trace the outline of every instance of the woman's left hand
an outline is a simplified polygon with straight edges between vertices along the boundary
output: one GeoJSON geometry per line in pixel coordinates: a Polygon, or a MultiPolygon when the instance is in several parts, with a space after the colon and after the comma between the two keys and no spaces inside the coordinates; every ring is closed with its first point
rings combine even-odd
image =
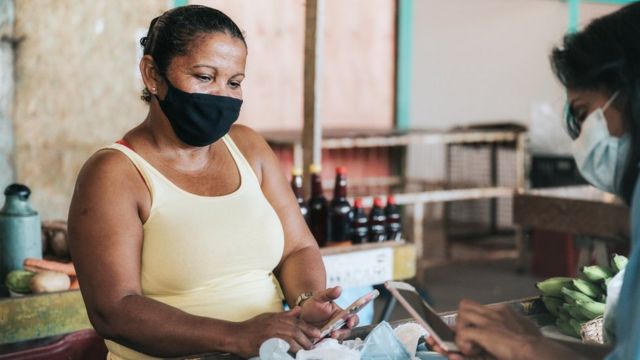
{"type": "Polygon", "coordinates": [[[300,318],[304,321],[319,328],[323,326],[331,319],[341,314],[348,318],[344,328],[333,332],[331,337],[341,340],[350,335],[350,329],[356,326],[359,320],[357,315],[350,315],[333,301],[340,296],[342,289],[338,286],[335,287],[326,289],[315,294],[309,299],[303,303],[300,318]]]}

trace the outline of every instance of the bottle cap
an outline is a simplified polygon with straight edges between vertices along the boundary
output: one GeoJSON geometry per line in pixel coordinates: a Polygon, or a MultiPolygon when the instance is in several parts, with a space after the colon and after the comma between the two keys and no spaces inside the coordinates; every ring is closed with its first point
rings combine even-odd
{"type": "Polygon", "coordinates": [[[303,172],[301,168],[299,167],[293,167],[292,170],[292,175],[295,176],[302,176],[303,174],[303,172]]]}
{"type": "Polygon", "coordinates": [[[347,168],[344,166],[338,166],[340,167],[336,167],[336,175],[346,175],[347,173],[347,168]]]}
{"type": "Polygon", "coordinates": [[[357,208],[362,208],[362,199],[358,197],[354,199],[354,207],[357,208]]]}
{"type": "Polygon", "coordinates": [[[7,196],[17,196],[20,200],[24,200],[23,201],[28,199],[31,193],[30,189],[26,186],[22,184],[14,183],[5,188],[4,195],[7,196]]]}
{"type": "Polygon", "coordinates": [[[310,173],[314,173],[318,174],[319,173],[323,170],[322,169],[321,165],[317,164],[311,164],[309,167],[309,169],[310,173]]]}
{"type": "Polygon", "coordinates": [[[376,197],[374,200],[374,201],[373,205],[378,207],[382,207],[383,205],[382,199],[380,197],[376,197]]]}
{"type": "Polygon", "coordinates": [[[387,198],[387,204],[390,205],[394,205],[396,204],[395,197],[392,195],[388,195],[387,198]]]}

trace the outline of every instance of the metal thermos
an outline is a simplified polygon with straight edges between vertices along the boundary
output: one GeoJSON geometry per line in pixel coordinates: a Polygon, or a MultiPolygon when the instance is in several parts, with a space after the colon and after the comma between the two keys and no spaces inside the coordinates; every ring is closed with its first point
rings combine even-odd
{"type": "Polygon", "coordinates": [[[41,223],[39,215],[31,206],[28,200],[31,193],[30,189],[26,186],[21,184],[11,184],[4,190],[5,200],[4,205],[0,211],[0,287],[4,287],[4,283],[7,273],[13,270],[23,268],[23,262],[25,258],[42,258],[42,246],[41,223]]]}

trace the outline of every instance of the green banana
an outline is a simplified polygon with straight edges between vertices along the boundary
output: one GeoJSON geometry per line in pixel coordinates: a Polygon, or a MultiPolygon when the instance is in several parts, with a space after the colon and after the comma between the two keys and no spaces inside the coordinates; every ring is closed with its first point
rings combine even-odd
{"type": "Polygon", "coordinates": [[[543,295],[550,296],[554,296],[558,297],[562,296],[561,289],[571,283],[573,279],[568,277],[552,277],[536,284],[536,287],[541,291],[543,295]]]}
{"type": "Polygon", "coordinates": [[[611,261],[611,267],[616,273],[624,269],[627,265],[628,261],[627,257],[621,255],[615,254],[614,255],[611,261]]]}
{"type": "Polygon", "coordinates": [[[613,275],[612,270],[607,267],[602,266],[598,265],[591,266],[586,266],[582,268],[582,272],[589,281],[595,282],[605,280],[613,275]]]}
{"type": "Polygon", "coordinates": [[[602,290],[597,286],[585,280],[581,279],[574,279],[573,282],[574,287],[581,292],[586,295],[594,299],[596,299],[603,294],[602,290]]]}
{"type": "Polygon", "coordinates": [[[577,334],[577,337],[581,338],[581,332],[582,324],[578,321],[574,319],[570,319],[569,322],[569,324],[577,334]]]}
{"type": "Polygon", "coordinates": [[[582,311],[582,307],[581,307],[577,305],[568,304],[564,304],[563,307],[569,315],[569,319],[574,319],[578,321],[586,321],[591,320],[586,316],[584,315],[582,311]]]}
{"type": "Polygon", "coordinates": [[[568,321],[558,318],[556,321],[556,325],[559,331],[564,334],[569,336],[576,337],[580,337],[580,334],[575,332],[575,329],[570,324],[570,320],[568,321]]]}
{"type": "Polygon", "coordinates": [[[561,289],[561,293],[565,295],[565,299],[570,303],[574,303],[579,300],[586,302],[593,301],[595,300],[586,295],[581,292],[570,289],[568,287],[564,287],[561,289]]]}
{"type": "Polygon", "coordinates": [[[562,298],[549,296],[542,296],[542,300],[545,306],[549,312],[550,313],[555,316],[558,316],[559,307],[561,307],[564,302],[562,298]]]}
{"type": "Polygon", "coordinates": [[[561,319],[568,322],[571,317],[569,311],[562,306],[561,305],[558,309],[558,316],[557,314],[558,319],[561,319]]]}
{"type": "Polygon", "coordinates": [[[599,316],[603,315],[605,310],[605,304],[600,302],[589,302],[577,301],[575,306],[579,309],[582,315],[590,320],[592,320],[599,316]]]}

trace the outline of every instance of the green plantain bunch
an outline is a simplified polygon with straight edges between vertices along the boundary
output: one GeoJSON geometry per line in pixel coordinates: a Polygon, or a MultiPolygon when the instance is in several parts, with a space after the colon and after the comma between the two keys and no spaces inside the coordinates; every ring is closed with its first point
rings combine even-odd
{"type": "Polygon", "coordinates": [[[537,283],[536,286],[541,293],[541,298],[548,311],[556,317],[556,326],[562,333],[581,339],[580,330],[583,324],[604,314],[607,284],[612,277],[626,266],[628,259],[624,256],[615,254],[612,258],[610,267],[597,265],[586,266],[581,269],[581,278],[553,277],[537,283]]]}

